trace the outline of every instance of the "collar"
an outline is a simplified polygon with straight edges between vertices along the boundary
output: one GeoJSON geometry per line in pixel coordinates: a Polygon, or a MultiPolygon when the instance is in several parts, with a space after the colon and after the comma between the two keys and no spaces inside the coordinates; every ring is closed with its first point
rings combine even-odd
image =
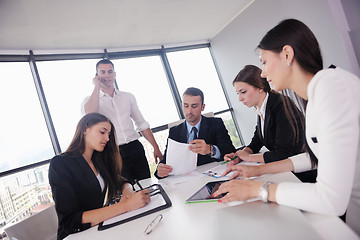
{"type": "Polygon", "coordinates": [[[266,96],[260,108],[259,110],[259,108],[255,106],[255,110],[256,114],[260,116],[260,114],[263,116],[265,116],[266,111],[266,107],[269,96],[269,93],[266,93],[266,96]]]}
{"type": "MultiPolygon", "coordinates": [[[[187,132],[190,134],[192,130],[192,127],[194,126],[190,125],[187,121],[185,121],[187,128],[187,132]]],[[[202,115],[200,119],[200,121],[193,127],[196,127],[198,131],[199,134],[200,125],[202,120],[202,115]]]]}
{"type": "MultiPolygon", "coordinates": [[[[101,90],[100,89],[99,96],[101,97],[106,96],[110,96],[108,94],[101,90]]],[[[120,92],[120,91],[116,89],[115,88],[114,94],[118,94],[119,96],[120,92]]]]}

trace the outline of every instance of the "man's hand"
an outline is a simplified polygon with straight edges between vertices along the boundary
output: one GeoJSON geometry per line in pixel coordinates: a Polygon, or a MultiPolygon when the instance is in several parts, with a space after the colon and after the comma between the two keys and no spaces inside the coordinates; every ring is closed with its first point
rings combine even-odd
{"type": "Polygon", "coordinates": [[[188,143],[192,145],[189,146],[189,149],[195,153],[197,153],[203,155],[209,154],[211,153],[211,149],[210,145],[209,145],[202,139],[196,139],[191,141],[188,143]]]}
{"type": "Polygon", "coordinates": [[[159,148],[155,149],[154,150],[154,157],[156,165],[160,160],[161,160],[163,156],[160,150],[159,149],[159,148]]]}
{"type": "Polygon", "coordinates": [[[96,88],[100,89],[102,85],[102,80],[99,76],[95,76],[92,81],[96,88]]]}
{"type": "Polygon", "coordinates": [[[157,171],[157,173],[159,177],[167,177],[173,170],[171,166],[169,165],[165,165],[167,164],[160,163],[157,168],[158,173],[157,171]]]}

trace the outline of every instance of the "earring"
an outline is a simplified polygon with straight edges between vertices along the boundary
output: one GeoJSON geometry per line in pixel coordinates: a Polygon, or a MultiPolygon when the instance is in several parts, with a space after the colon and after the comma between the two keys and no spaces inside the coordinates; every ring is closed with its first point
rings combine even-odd
{"type": "Polygon", "coordinates": [[[287,66],[289,66],[290,68],[291,64],[290,61],[289,63],[288,61],[287,66]]]}

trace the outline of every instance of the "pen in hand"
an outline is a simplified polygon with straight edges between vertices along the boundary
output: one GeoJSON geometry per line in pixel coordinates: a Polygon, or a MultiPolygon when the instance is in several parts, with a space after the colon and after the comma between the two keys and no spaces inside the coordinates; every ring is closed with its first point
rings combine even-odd
{"type": "Polygon", "coordinates": [[[229,160],[226,161],[221,164],[222,165],[227,163],[231,161],[236,159],[238,157],[236,156],[233,157],[229,160]]]}

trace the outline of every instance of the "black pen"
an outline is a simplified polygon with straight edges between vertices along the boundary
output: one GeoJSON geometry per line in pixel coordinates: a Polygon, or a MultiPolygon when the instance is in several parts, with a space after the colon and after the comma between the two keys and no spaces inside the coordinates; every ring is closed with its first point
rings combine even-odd
{"type": "Polygon", "coordinates": [[[136,178],[134,181],[138,186],[139,186],[142,191],[143,189],[143,188],[140,184],[136,178]]]}

